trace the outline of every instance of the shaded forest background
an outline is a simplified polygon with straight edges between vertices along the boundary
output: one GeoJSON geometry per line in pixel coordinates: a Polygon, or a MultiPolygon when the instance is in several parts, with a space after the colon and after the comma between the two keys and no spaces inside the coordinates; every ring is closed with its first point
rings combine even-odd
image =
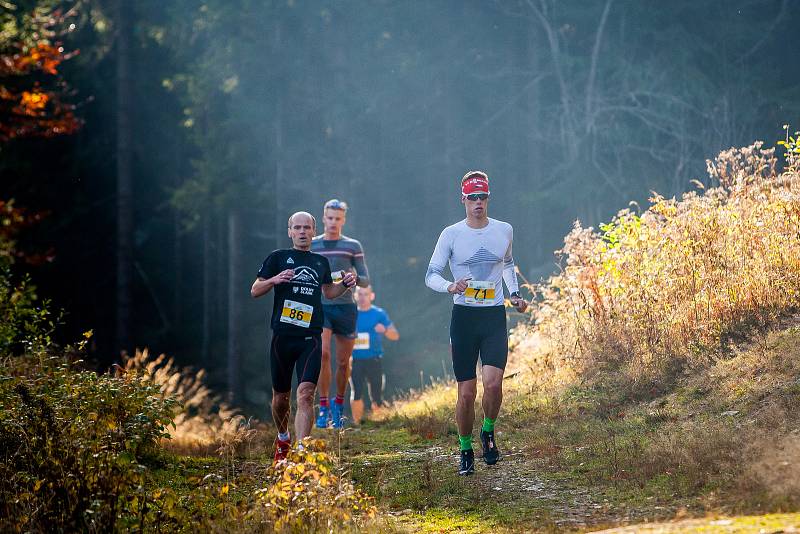
{"type": "Polygon", "coordinates": [[[52,138],[26,137],[4,139],[0,145],[1,198],[44,214],[21,238],[21,247],[50,259],[27,268],[42,295],[67,312],[59,335],[68,341],[93,328],[92,355],[101,369],[115,362],[120,351],[146,346],[175,356],[179,362],[209,368],[215,387],[262,415],[269,395],[266,316],[271,303],[249,299],[249,287],[262,260],[274,248],[289,246],[284,227],[289,213],[303,208],[319,215],[324,201],[337,196],[352,205],[345,233],[362,241],[380,305],[388,310],[404,337],[386,349],[389,389],[412,387],[449,369],[448,335],[449,301],[425,288],[422,277],[440,229],[464,216],[458,197],[458,179],[467,169],[485,169],[493,181],[490,215],[515,225],[514,255],[523,275],[534,282],[556,270],[554,254],[575,219],[596,226],[633,200],[643,204],[654,190],[668,197],[690,189],[695,178],[709,185],[705,161],[723,149],[763,139],[770,145],[782,135],[782,124],[800,121],[800,70],[793,66],[800,6],[788,0],[625,1],[565,2],[546,0],[397,2],[208,0],[0,1],[4,34],[35,8],[64,15],[54,22],[58,40],[72,57],[59,67],[58,89],[84,124],[76,133],[52,138]]]}

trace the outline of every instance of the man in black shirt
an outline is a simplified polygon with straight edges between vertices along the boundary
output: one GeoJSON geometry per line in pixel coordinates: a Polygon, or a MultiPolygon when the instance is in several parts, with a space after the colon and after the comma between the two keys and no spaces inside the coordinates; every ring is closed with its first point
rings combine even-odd
{"type": "Polygon", "coordinates": [[[292,372],[294,367],[298,380],[295,431],[298,442],[310,434],[313,416],[313,400],[321,366],[321,335],[323,322],[322,295],[332,300],[356,285],[356,277],[351,273],[345,273],[340,284],[333,284],[329,262],[324,256],[309,251],[315,231],[315,219],[308,212],[298,212],[289,217],[288,233],[294,248],[275,250],[264,261],[251,290],[251,296],[256,299],[275,289],[271,326],[273,333],[270,355],[273,388],[272,415],[278,429],[275,454],[275,461],[283,460],[289,451],[291,440],[288,428],[292,372]]]}

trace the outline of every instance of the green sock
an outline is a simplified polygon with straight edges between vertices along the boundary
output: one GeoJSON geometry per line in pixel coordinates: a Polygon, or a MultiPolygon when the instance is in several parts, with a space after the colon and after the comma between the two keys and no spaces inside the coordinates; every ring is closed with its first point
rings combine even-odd
{"type": "Polygon", "coordinates": [[[473,449],[472,448],[472,434],[464,436],[459,436],[460,448],[461,451],[473,449]]]}
{"type": "Polygon", "coordinates": [[[486,432],[492,432],[494,429],[494,427],[496,419],[492,419],[485,417],[484,418],[483,423],[482,430],[486,432]]]}

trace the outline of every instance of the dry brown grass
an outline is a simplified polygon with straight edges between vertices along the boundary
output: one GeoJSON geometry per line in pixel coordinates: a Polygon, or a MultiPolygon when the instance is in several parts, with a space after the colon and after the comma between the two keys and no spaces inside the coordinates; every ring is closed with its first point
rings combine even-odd
{"type": "Polygon", "coordinates": [[[754,487],[765,493],[772,499],[779,499],[787,504],[786,509],[795,509],[800,502],[800,450],[800,435],[794,432],[773,443],[761,447],[755,460],[748,466],[747,475],[740,483],[751,493],[754,487]]]}
{"type": "Polygon", "coordinates": [[[148,350],[136,350],[135,355],[127,359],[121,372],[141,372],[160,387],[163,397],[173,397],[181,403],[182,409],[174,419],[174,428],[169,428],[169,439],[163,440],[162,445],[167,449],[179,454],[196,455],[207,455],[216,453],[228,459],[237,454],[250,455],[254,450],[265,451],[268,446],[262,433],[257,432],[258,422],[244,417],[213,393],[205,383],[205,370],[194,371],[190,368],[180,367],[175,364],[174,359],[162,354],[155,358],[150,357],[148,350]]]}
{"type": "Polygon", "coordinates": [[[560,252],[564,260],[562,272],[535,289],[542,299],[535,312],[536,331],[543,346],[527,364],[546,374],[570,372],[610,366],[618,367],[631,381],[650,381],[686,364],[699,365],[727,356],[728,345],[740,336],[772,326],[782,314],[797,308],[800,303],[800,174],[793,168],[778,175],[774,149],[765,150],[759,142],[750,147],[722,152],[709,166],[709,175],[721,185],[715,188],[686,194],[679,200],[653,196],[650,208],[640,215],[625,209],[599,231],[576,224],[560,252]]]}
{"type": "Polygon", "coordinates": [[[557,439],[570,440],[568,425],[578,425],[584,412],[589,417],[610,417],[599,428],[578,438],[590,444],[588,460],[603,458],[587,476],[617,479],[640,485],[666,485],[679,494],[706,494],[713,505],[723,492],[726,504],[739,503],[743,508],[764,507],[787,509],[800,503],[800,462],[795,461],[800,450],[800,329],[796,327],[800,298],[800,149],[794,139],[784,172],[778,172],[775,153],[759,144],[723,152],[707,167],[714,186],[670,200],[654,194],[650,208],[640,214],[625,209],[598,231],[577,224],[564,241],[562,271],[540,286],[527,285],[538,297],[532,321],[512,331],[510,365],[522,377],[507,384],[508,409],[532,407],[541,415],[564,418],[557,439]],[[586,401],[564,400],[568,391],[589,391],[586,401]],[[545,410],[523,397],[544,399],[545,410]]]}

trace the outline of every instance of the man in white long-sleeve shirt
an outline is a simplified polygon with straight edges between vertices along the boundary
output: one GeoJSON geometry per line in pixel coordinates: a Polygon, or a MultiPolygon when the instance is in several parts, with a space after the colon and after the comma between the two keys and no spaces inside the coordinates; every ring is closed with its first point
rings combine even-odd
{"type": "Polygon", "coordinates": [[[458,397],[455,416],[458,428],[461,454],[459,474],[466,475],[474,473],[474,453],[472,449],[472,433],[474,421],[474,407],[477,391],[476,365],[479,356],[482,364],[483,402],[484,420],[480,434],[485,464],[494,465],[500,457],[494,436],[494,427],[502,401],[502,380],[508,352],[508,341],[504,303],[503,280],[509,291],[511,304],[520,312],[526,311],[527,303],[520,295],[512,253],[513,230],[510,224],[488,217],[489,179],[482,171],[470,171],[461,179],[461,199],[466,211],[466,219],[445,228],[439,237],[426,274],[426,285],[435,291],[452,294],[454,303],[450,327],[450,336],[453,367],[458,386],[458,397]],[[444,270],[448,264],[455,282],[444,279],[444,270]]]}

